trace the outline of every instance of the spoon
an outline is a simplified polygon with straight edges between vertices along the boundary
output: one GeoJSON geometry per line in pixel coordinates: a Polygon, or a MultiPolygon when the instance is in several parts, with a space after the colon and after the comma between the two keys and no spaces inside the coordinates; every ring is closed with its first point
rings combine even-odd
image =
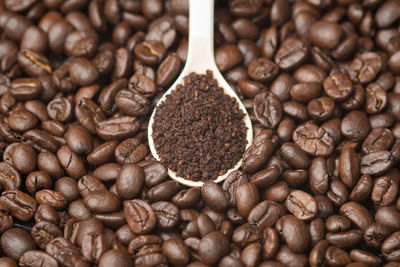
{"type": "MultiPolygon", "coordinates": [[[[153,131],[153,121],[158,106],[165,101],[167,95],[171,94],[178,84],[183,84],[183,78],[193,72],[200,74],[205,74],[207,70],[211,70],[219,86],[223,88],[225,94],[235,98],[240,110],[245,114],[244,121],[247,128],[247,132],[246,136],[247,144],[246,149],[251,145],[253,135],[251,121],[249,116],[243,104],[219,71],[214,60],[214,42],[213,38],[214,20],[214,0],[189,0],[189,34],[188,53],[186,63],[179,77],[160,99],[152,113],[148,126],[148,140],[150,149],[152,154],[156,160],[161,161],[155,148],[152,135],[153,131]]],[[[200,187],[204,183],[201,181],[193,181],[180,177],[172,170],[168,168],[168,174],[171,178],[184,185],[194,187],[200,187]]],[[[218,183],[224,180],[233,170],[237,170],[241,166],[242,160],[241,158],[235,165],[224,174],[217,177],[213,181],[218,183]]]]}

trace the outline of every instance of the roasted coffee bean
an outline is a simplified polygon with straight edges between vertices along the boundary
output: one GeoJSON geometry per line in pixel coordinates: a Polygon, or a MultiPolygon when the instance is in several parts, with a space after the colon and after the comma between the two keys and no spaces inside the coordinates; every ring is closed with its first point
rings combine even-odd
{"type": "Polygon", "coordinates": [[[150,104],[148,100],[142,95],[138,92],[131,90],[125,89],[123,89],[119,91],[115,97],[115,102],[119,110],[123,113],[127,115],[135,116],[139,116],[147,114],[150,108],[150,104]]]}
{"type": "Polygon", "coordinates": [[[85,204],[88,208],[90,210],[95,213],[103,213],[114,212],[118,210],[120,206],[120,201],[116,195],[110,192],[105,191],[101,192],[94,191],[94,192],[89,193],[84,199],[85,204]]]}
{"type": "Polygon", "coordinates": [[[345,265],[350,263],[351,261],[351,259],[348,253],[344,250],[336,246],[329,246],[326,251],[325,256],[325,260],[328,264],[333,265],[345,265]]]}
{"type": "Polygon", "coordinates": [[[388,130],[390,129],[376,128],[378,129],[373,129],[368,135],[364,141],[362,145],[362,149],[364,153],[368,154],[368,153],[390,149],[394,141],[394,137],[392,131],[388,130]]]}
{"type": "Polygon", "coordinates": [[[276,64],[283,70],[291,70],[297,67],[302,64],[305,60],[307,56],[308,52],[306,45],[301,39],[291,37],[284,40],[276,54],[274,59],[276,64]]]}
{"type": "Polygon", "coordinates": [[[257,118],[265,127],[270,128],[276,128],[282,118],[282,106],[280,102],[278,97],[271,93],[262,92],[254,97],[254,112],[257,118]]]}
{"type": "Polygon", "coordinates": [[[347,187],[352,188],[356,183],[359,177],[360,168],[359,167],[360,165],[358,156],[353,148],[349,146],[350,147],[345,147],[342,151],[340,155],[340,159],[339,171],[340,177],[342,181],[347,187]]]}
{"type": "Polygon", "coordinates": [[[94,134],[96,133],[96,125],[102,121],[105,120],[105,116],[102,110],[91,100],[86,98],[82,98],[75,106],[74,111],[75,116],[81,125],[94,134]]]}
{"type": "Polygon", "coordinates": [[[37,98],[41,94],[42,90],[42,85],[40,81],[38,79],[34,78],[19,78],[11,82],[10,91],[10,92],[15,98],[19,100],[24,101],[37,98]]]}
{"type": "Polygon", "coordinates": [[[68,129],[64,136],[67,145],[74,153],[81,154],[88,154],[92,149],[93,145],[92,138],[90,134],[84,127],[80,126],[75,126],[68,129]]]}
{"type": "Polygon", "coordinates": [[[53,181],[51,177],[45,172],[41,171],[37,171],[35,172],[31,172],[26,178],[25,182],[25,186],[29,193],[33,195],[34,194],[38,191],[42,189],[49,189],[53,186],[53,181]]]}
{"type": "Polygon", "coordinates": [[[300,253],[306,250],[308,246],[309,240],[310,239],[308,231],[304,222],[291,215],[287,215],[280,218],[276,224],[275,227],[277,231],[282,238],[293,252],[300,253]]]}
{"type": "Polygon", "coordinates": [[[127,78],[130,73],[130,68],[132,64],[132,56],[126,48],[122,47],[118,48],[115,52],[115,59],[113,77],[116,79],[127,78]]]}
{"type": "Polygon", "coordinates": [[[100,165],[104,163],[106,163],[112,160],[114,156],[114,151],[119,142],[116,141],[110,141],[102,144],[95,148],[88,154],[87,159],[88,162],[93,165],[100,165]]]}
{"type": "Polygon", "coordinates": [[[316,201],[314,200],[312,196],[305,192],[300,190],[293,190],[289,195],[286,200],[286,204],[285,202],[287,208],[293,215],[302,220],[306,220],[311,219],[316,216],[318,209],[316,201]]]}
{"type": "Polygon", "coordinates": [[[143,169],[141,167],[134,164],[125,164],[121,169],[116,180],[116,190],[119,196],[124,199],[133,199],[139,195],[143,188],[145,176],[143,169]]]}
{"type": "Polygon", "coordinates": [[[254,206],[256,206],[259,201],[259,193],[257,188],[253,183],[247,182],[237,186],[235,193],[235,201],[238,211],[239,215],[243,216],[247,216],[250,213],[254,206]]]}
{"type": "Polygon", "coordinates": [[[36,191],[35,197],[38,203],[41,204],[45,204],[50,206],[56,209],[56,210],[60,210],[64,209],[67,204],[67,200],[65,196],[62,193],[58,192],[48,189],[44,189],[37,192],[36,191]]]}
{"type": "Polygon", "coordinates": [[[78,199],[79,197],[79,193],[77,183],[73,178],[67,177],[62,177],[58,179],[57,179],[54,185],[54,188],[56,192],[60,192],[64,195],[68,202],[71,202],[78,199]]]}
{"type": "Polygon", "coordinates": [[[320,20],[322,21],[318,21],[311,25],[309,32],[308,38],[311,42],[317,46],[322,49],[332,49],[336,47],[339,43],[342,35],[342,31],[339,25],[336,23],[325,20],[320,20]]]}
{"type": "Polygon", "coordinates": [[[57,152],[57,157],[62,166],[68,174],[72,177],[77,179],[85,174],[85,166],[83,161],[81,157],[72,151],[71,150],[68,146],[62,146],[57,152]]]}
{"type": "Polygon", "coordinates": [[[307,168],[309,164],[309,160],[305,152],[297,145],[293,143],[288,142],[283,144],[282,145],[280,149],[281,155],[289,164],[295,168],[305,169],[307,168]]]}
{"type": "Polygon", "coordinates": [[[336,73],[324,79],[323,85],[325,93],[334,100],[337,101],[341,101],[345,100],[351,95],[353,88],[351,80],[348,78],[346,74],[340,73],[336,73]]]}
{"type": "Polygon", "coordinates": [[[391,204],[394,201],[398,191],[399,176],[397,172],[393,172],[380,177],[376,178],[373,183],[371,182],[372,189],[371,196],[371,200],[378,205],[382,206],[386,206],[391,204]]]}
{"type": "Polygon", "coordinates": [[[72,115],[72,103],[66,98],[62,97],[58,97],[49,102],[47,106],[47,111],[51,119],[62,122],[65,122],[71,119],[72,115]]]}
{"type": "Polygon", "coordinates": [[[247,172],[254,172],[261,168],[263,165],[268,159],[272,153],[273,147],[273,145],[271,141],[267,140],[263,140],[250,146],[246,151],[243,157],[243,161],[242,166],[243,170],[247,172]]]}
{"type": "Polygon", "coordinates": [[[262,170],[252,175],[250,181],[258,187],[256,188],[264,188],[269,186],[273,184],[278,178],[280,174],[280,168],[275,165],[273,165],[263,170],[262,170]]]}
{"type": "Polygon", "coordinates": [[[30,234],[25,230],[21,228],[11,228],[2,234],[0,241],[2,249],[5,255],[13,259],[18,261],[23,254],[28,251],[35,249],[35,244],[30,234]]]}
{"type": "Polygon", "coordinates": [[[77,185],[80,195],[84,198],[92,192],[107,191],[107,189],[105,185],[95,177],[91,175],[83,175],[79,180],[77,185]]]}
{"type": "Polygon", "coordinates": [[[248,216],[248,223],[251,225],[255,225],[260,231],[264,231],[267,228],[273,226],[278,219],[281,215],[281,209],[277,203],[266,200],[261,202],[252,209],[248,216]]]}
{"type": "Polygon", "coordinates": [[[310,181],[309,182],[311,191],[315,194],[322,194],[326,193],[329,187],[329,179],[332,174],[332,167],[334,166],[330,166],[330,162],[321,157],[317,157],[312,160],[309,169],[309,177],[310,181]]]}
{"type": "Polygon", "coordinates": [[[362,84],[366,84],[372,81],[376,77],[378,73],[381,69],[383,64],[381,56],[379,54],[372,52],[366,52],[354,58],[353,62],[350,64],[348,72],[351,80],[354,82],[358,82],[362,84]]]}
{"type": "Polygon", "coordinates": [[[115,149],[115,158],[118,163],[123,164],[132,163],[136,163],[143,159],[147,154],[147,149],[145,145],[141,143],[139,139],[135,138],[128,138],[130,139],[126,139],[118,145],[115,149]]]}
{"type": "Polygon", "coordinates": [[[356,110],[358,111],[353,111],[349,113],[342,119],[341,126],[341,133],[347,138],[352,141],[361,141],[366,138],[370,130],[370,124],[368,120],[367,116],[364,112],[360,111],[356,110]]]}
{"type": "Polygon", "coordinates": [[[300,126],[296,128],[296,129],[293,133],[293,139],[296,144],[303,150],[307,153],[313,156],[329,156],[333,151],[334,144],[332,136],[323,128],[316,125],[310,122],[300,126]]]}
{"type": "Polygon", "coordinates": [[[179,73],[180,68],[181,64],[181,61],[179,57],[176,53],[172,53],[166,57],[161,63],[157,71],[157,77],[156,82],[157,86],[164,87],[170,85],[175,79],[179,73]]]}
{"type": "Polygon", "coordinates": [[[56,155],[51,152],[40,152],[38,156],[38,161],[37,163],[39,170],[43,171],[47,173],[53,178],[57,178],[62,176],[64,172],[60,162],[57,157],[56,155]]]}
{"type": "Polygon", "coordinates": [[[269,60],[265,58],[259,58],[251,61],[248,66],[248,75],[253,79],[259,82],[267,82],[273,80],[277,75],[279,71],[279,67],[269,60]]]}
{"type": "Polygon", "coordinates": [[[228,200],[223,190],[215,183],[211,181],[207,181],[205,182],[204,182],[201,189],[202,197],[206,205],[217,212],[223,212],[226,208],[228,204],[228,200]]]}
{"type": "Polygon", "coordinates": [[[32,129],[24,133],[21,139],[24,143],[33,147],[41,152],[45,152],[49,151],[51,152],[55,152],[59,149],[60,143],[55,139],[51,135],[44,131],[36,129],[32,129]]]}
{"type": "Polygon", "coordinates": [[[0,198],[0,203],[7,208],[12,215],[17,219],[24,221],[28,221],[32,219],[36,212],[38,207],[36,200],[27,194],[21,191],[17,190],[5,190],[0,198]]]}
{"type": "MultiPolygon", "coordinates": [[[[95,32],[91,30],[91,26],[89,24],[86,29],[82,28],[72,32],[68,34],[65,40],[64,46],[64,50],[67,55],[74,57],[86,57],[90,58],[94,56],[96,52],[98,40],[98,36],[95,32]]],[[[78,21],[80,22],[74,23],[82,27],[82,21],[78,21]]],[[[73,25],[72,21],[69,22],[73,25]]]]}
{"type": "Polygon", "coordinates": [[[179,209],[176,205],[170,202],[164,201],[157,201],[159,202],[154,202],[151,206],[155,213],[157,218],[157,226],[164,230],[170,230],[177,226],[179,222],[180,218],[179,209]]]}
{"type": "Polygon", "coordinates": [[[347,217],[347,218],[351,220],[352,223],[362,230],[365,230],[367,226],[374,222],[370,214],[365,207],[356,202],[348,202],[340,207],[340,213],[347,217]]]}
{"type": "Polygon", "coordinates": [[[354,185],[353,189],[350,194],[349,199],[356,202],[361,202],[369,198],[372,189],[374,184],[372,178],[368,175],[363,175],[359,178],[358,183],[354,185]]]}
{"type": "Polygon", "coordinates": [[[142,62],[145,64],[150,65],[154,65],[160,63],[165,56],[166,52],[166,50],[162,43],[157,41],[146,41],[148,42],[143,42],[136,45],[134,49],[134,53],[137,58],[142,62]]]}
{"type": "Polygon", "coordinates": [[[188,208],[192,207],[200,200],[201,196],[201,190],[197,188],[189,188],[191,189],[186,189],[182,190],[176,194],[175,194],[171,200],[172,202],[180,208],[188,208]]]}
{"type": "Polygon", "coordinates": [[[145,234],[151,232],[155,226],[157,221],[157,218],[155,213],[151,206],[142,200],[138,199],[126,201],[124,203],[124,211],[128,225],[133,232],[137,234],[145,234]]]}
{"type": "Polygon", "coordinates": [[[121,169],[122,166],[120,164],[114,163],[108,163],[98,167],[94,170],[93,175],[101,181],[104,182],[115,182],[115,181],[117,178],[118,174],[121,169]]]}
{"type": "Polygon", "coordinates": [[[9,164],[5,162],[0,162],[0,182],[4,190],[15,190],[21,187],[22,179],[21,175],[19,171],[9,164]]]}
{"type": "Polygon", "coordinates": [[[33,77],[37,77],[43,75],[47,75],[52,73],[52,68],[51,68],[49,60],[44,56],[40,54],[33,51],[27,50],[21,50],[18,55],[18,62],[22,69],[28,74],[33,77]]]}
{"type": "Polygon", "coordinates": [[[384,151],[386,150],[383,151],[373,152],[366,155],[361,159],[361,166],[360,170],[362,174],[377,175],[385,173],[387,171],[393,166],[394,162],[393,157],[390,151],[384,151]]]}
{"type": "Polygon", "coordinates": [[[224,256],[229,253],[229,242],[226,236],[224,236],[220,231],[211,232],[202,238],[199,244],[198,251],[199,255],[204,263],[209,264],[215,264],[224,256]]]}
{"type": "Polygon", "coordinates": [[[227,44],[218,48],[215,53],[217,55],[215,56],[217,67],[218,65],[219,70],[223,72],[228,70],[234,67],[242,61],[243,57],[241,52],[237,46],[235,45],[227,44]]]}
{"type": "Polygon", "coordinates": [[[78,85],[82,86],[86,86],[90,85],[95,82],[98,78],[98,72],[94,65],[88,60],[84,58],[76,58],[70,62],[69,67],[69,71],[71,78],[72,82],[78,85]]]}
{"type": "Polygon", "coordinates": [[[33,226],[31,231],[32,237],[37,246],[41,248],[41,249],[45,249],[48,243],[53,239],[62,235],[62,233],[60,229],[54,224],[50,222],[44,221],[37,223],[33,226]]]}
{"type": "Polygon", "coordinates": [[[58,266],[58,262],[52,257],[48,254],[42,251],[38,250],[29,250],[31,251],[26,251],[21,257],[19,260],[19,264],[23,266],[37,266],[37,262],[40,261],[43,266],[58,266]]]}

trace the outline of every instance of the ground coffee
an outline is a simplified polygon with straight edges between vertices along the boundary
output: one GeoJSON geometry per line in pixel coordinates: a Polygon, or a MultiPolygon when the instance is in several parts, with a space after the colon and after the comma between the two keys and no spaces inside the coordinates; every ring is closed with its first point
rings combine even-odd
{"type": "Polygon", "coordinates": [[[237,163],[243,155],[247,143],[246,136],[247,128],[243,120],[245,115],[240,109],[235,99],[225,94],[214,78],[210,70],[204,75],[192,73],[184,78],[184,84],[177,87],[158,108],[154,118],[153,135],[155,147],[163,163],[176,172],[178,176],[193,180],[204,180],[214,179],[223,174],[237,163]]]}

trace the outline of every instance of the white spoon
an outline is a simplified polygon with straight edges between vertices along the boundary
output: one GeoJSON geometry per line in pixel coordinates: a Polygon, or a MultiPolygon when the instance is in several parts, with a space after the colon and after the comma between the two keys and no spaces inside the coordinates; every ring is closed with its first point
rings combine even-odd
{"type": "MultiPolygon", "coordinates": [[[[225,94],[235,98],[240,108],[245,115],[244,120],[247,130],[246,138],[248,143],[246,149],[251,145],[253,135],[251,121],[249,116],[244,106],[236,94],[226,81],[217,68],[214,58],[214,41],[213,37],[214,21],[214,0],[189,0],[189,36],[188,53],[186,63],[179,77],[160,99],[152,113],[148,126],[148,141],[151,152],[155,159],[161,161],[155,148],[152,135],[153,131],[153,122],[157,107],[165,100],[167,95],[171,94],[178,84],[183,84],[183,78],[192,72],[200,74],[205,74],[207,70],[211,70],[220,87],[224,89],[225,94]]],[[[171,178],[184,185],[194,187],[200,187],[204,183],[201,181],[193,181],[177,176],[175,172],[168,168],[168,174],[171,178]]],[[[217,183],[223,181],[233,170],[237,170],[241,166],[242,158],[230,169],[224,174],[217,177],[213,181],[217,183]]]]}

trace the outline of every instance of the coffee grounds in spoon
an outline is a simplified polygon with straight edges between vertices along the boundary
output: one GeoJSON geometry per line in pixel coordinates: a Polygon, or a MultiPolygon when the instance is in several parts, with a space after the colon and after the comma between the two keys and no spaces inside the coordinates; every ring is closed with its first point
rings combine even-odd
{"type": "Polygon", "coordinates": [[[172,93],[166,96],[166,100],[158,106],[154,119],[153,128],[153,137],[155,148],[162,162],[164,163],[180,177],[197,181],[213,180],[231,168],[241,159],[247,144],[246,136],[247,128],[243,120],[245,115],[240,109],[235,99],[224,93],[222,88],[218,86],[218,82],[213,77],[213,72],[208,70],[206,74],[200,74],[192,73],[185,77],[183,85],[178,85],[172,93]]]}

